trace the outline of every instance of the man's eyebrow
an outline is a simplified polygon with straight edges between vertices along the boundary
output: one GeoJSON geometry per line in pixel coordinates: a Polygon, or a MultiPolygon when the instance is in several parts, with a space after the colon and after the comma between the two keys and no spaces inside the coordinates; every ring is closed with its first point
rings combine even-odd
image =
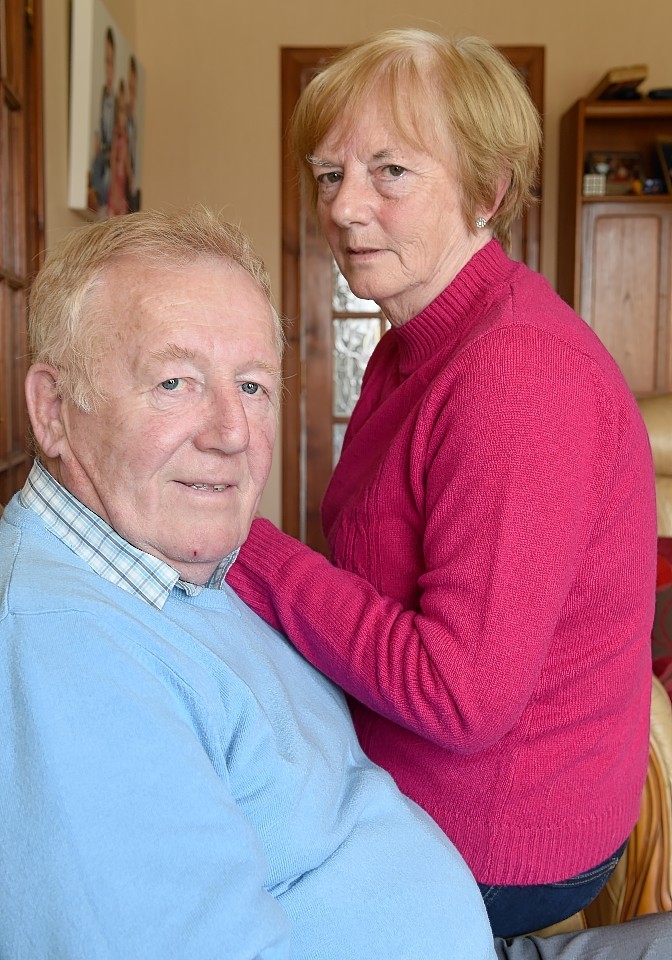
{"type": "Polygon", "coordinates": [[[252,360],[252,362],[245,365],[244,370],[260,370],[277,379],[281,379],[281,369],[280,365],[277,365],[264,360],[252,360]]]}
{"type": "Polygon", "coordinates": [[[186,360],[193,361],[197,357],[194,351],[174,343],[168,343],[164,348],[150,352],[151,359],[160,362],[175,360],[186,360]]]}
{"type": "MultiPolygon", "coordinates": [[[[193,350],[174,343],[170,343],[163,347],[150,353],[151,359],[159,363],[174,360],[183,360],[194,361],[198,360],[198,354],[193,350]]],[[[254,358],[241,366],[241,376],[247,371],[260,370],[275,378],[281,378],[281,366],[262,359],[254,358]]]]}

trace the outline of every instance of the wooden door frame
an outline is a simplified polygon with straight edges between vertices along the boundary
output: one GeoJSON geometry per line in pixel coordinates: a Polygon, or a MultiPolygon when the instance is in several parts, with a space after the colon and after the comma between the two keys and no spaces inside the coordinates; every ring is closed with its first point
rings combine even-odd
{"type": "MultiPolygon", "coordinates": [[[[301,179],[291,154],[287,131],[289,120],[308,72],[317,68],[339,52],[340,47],[282,47],[281,52],[281,127],[282,131],[281,190],[282,210],[281,305],[287,341],[283,364],[284,389],[282,419],[282,526],[285,531],[301,540],[306,540],[306,475],[307,469],[305,428],[306,346],[302,333],[301,298],[302,281],[301,270],[302,243],[316,238],[306,237],[306,226],[302,224],[301,179]]],[[[543,119],[545,47],[541,46],[508,46],[500,48],[524,76],[543,119]]],[[[541,165],[540,161],[538,202],[526,218],[523,237],[523,258],[537,270],[541,261],[541,165]]]]}
{"type": "Polygon", "coordinates": [[[303,84],[306,70],[311,70],[338,52],[339,48],[315,47],[282,47],[281,52],[282,194],[282,243],[281,276],[282,289],[281,308],[285,322],[286,346],[283,361],[283,380],[285,385],[282,415],[282,529],[300,539],[305,541],[305,507],[306,446],[303,425],[302,401],[304,396],[305,368],[301,330],[301,257],[302,229],[301,178],[290,149],[287,126],[303,84]]]}
{"type": "Polygon", "coordinates": [[[2,22],[2,49],[0,53],[0,92],[5,110],[17,114],[13,136],[3,147],[11,154],[12,171],[17,171],[17,188],[12,180],[6,207],[0,206],[0,215],[6,243],[0,262],[0,279],[10,294],[0,308],[5,311],[5,345],[11,344],[12,354],[2,358],[5,383],[2,388],[3,408],[0,412],[0,428],[4,432],[6,450],[0,458],[0,502],[5,502],[22,484],[32,462],[27,414],[24,396],[24,380],[28,363],[26,309],[28,288],[43,259],[45,245],[44,198],[42,0],[21,0],[9,6],[9,0],[0,0],[0,18],[2,22]]]}

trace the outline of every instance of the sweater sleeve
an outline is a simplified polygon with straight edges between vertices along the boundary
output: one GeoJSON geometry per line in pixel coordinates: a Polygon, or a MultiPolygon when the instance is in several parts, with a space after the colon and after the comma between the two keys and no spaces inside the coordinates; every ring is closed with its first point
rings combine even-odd
{"type": "MultiPolygon", "coordinates": [[[[219,743],[221,731],[204,727],[209,713],[199,707],[199,696],[162,664],[144,656],[134,643],[106,626],[104,606],[97,621],[78,613],[30,618],[31,643],[15,644],[15,689],[3,689],[4,711],[22,760],[13,767],[12,787],[0,801],[4,831],[3,867],[12,884],[4,884],[5,942],[28,943],[30,956],[60,956],[78,960],[107,960],[114,957],[170,958],[284,960],[290,956],[289,927],[282,910],[265,888],[268,870],[261,842],[241,812],[228,781],[225,745],[219,743]],[[213,743],[213,757],[207,755],[195,727],[213,743]],[[34,904],[48,904],[48,908],[32,910],[34,904]]],[[[25,634],[18,618],[11,627],[15,637],[25,634]]]]}
{"type": "MultiPolygon", "coordinates": [[[[412,610],[379,593],[362,577],[336,567],[262,520],[257,520],[227,578],[242,598],[275,627],[283,630],[310,661],[370,708],[449,749],[467,753],[484,749],[505,735],[520,718],[535,690],[563,609],[582,563],[598,506],[607,499],[619,429],[615,412],[591,360],[560,342],[504,335],[476,341],[464,354],[443,393],[439,383],[416,426],[415,470],[418,502],[424,497],[423,571],[419,579],[419,608],[412,610]]],[[[621,550],[619,528],[613,530],[613,549],[621,550]]]]}

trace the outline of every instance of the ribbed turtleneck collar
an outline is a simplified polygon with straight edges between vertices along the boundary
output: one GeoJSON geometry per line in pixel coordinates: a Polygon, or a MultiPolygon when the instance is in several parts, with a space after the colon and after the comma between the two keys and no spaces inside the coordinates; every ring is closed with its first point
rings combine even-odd
{"type": "Polygon", "coordinates": [[[400,373],[405,377],[429,357],[461,335],[464,325],[475,312],[480,313],[486,300],[492,298],[493,288],[510,275],[517,265],[506,256],[498,241],[493,240],[477,252],[442,293],[419,314],[394,331],[399,351],[400,373]]]}

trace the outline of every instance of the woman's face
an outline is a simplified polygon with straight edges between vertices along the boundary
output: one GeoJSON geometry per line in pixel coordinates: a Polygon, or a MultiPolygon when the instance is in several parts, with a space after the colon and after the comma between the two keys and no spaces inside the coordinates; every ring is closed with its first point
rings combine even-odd
{"type": "Polygon", "coordinates": [[[411,147],[399,134],[386,101],[373,98],[365,106],[349,134],[337,125],[316,147],[311,161],[317,184],[317,211],[322,228],[340,269],[357,297],[376,300],[392,325],[399,326],[411,319],[440,294],[478,249],[491,239],[489,230],[470,231],[462,216],[454,147],[448,135],[427,135],[428,148],[411,147]]]}

